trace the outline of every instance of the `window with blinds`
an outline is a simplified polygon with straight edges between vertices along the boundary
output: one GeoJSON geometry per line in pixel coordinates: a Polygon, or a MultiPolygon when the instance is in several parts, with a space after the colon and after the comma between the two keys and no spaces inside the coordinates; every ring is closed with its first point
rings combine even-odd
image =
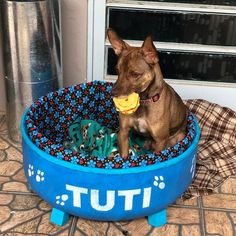
{"type": "MultiPolygon", "coordinates": [[[[169,0],[145,1],[123,0],[108,0],[106,3],[106,28],[111,27],[125,40],[132,45],[141,45],[143,40],[149,35],[152,35],[156,48],[157,48],[161,66],[164,77],[168,79],[182,80],[205,81],[232,83],[236,83],[236,1],[218,0],[176,1],[169,0]]],[[[115,78],[116,72],[114,68],[117,61],[117,57],[114,53],[108,41],[105,42],[105,77],[111,79],[115,78]]]]}

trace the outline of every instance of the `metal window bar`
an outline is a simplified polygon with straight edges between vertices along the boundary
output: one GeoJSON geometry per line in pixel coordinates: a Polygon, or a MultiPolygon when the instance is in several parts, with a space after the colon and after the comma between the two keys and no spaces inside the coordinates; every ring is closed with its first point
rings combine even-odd
{"type": "MultiPolygon", "coordinates": [[[[203,53],[219,54],[236,55],[236,47],[234,46],[220,46],[208,45],[194,44],[180,43],[160,42],[154,42],[154,44],[157,49],[157,50],[168,51],[190,52],[203,53]]],[[[142,41],[129,40],[125,40],[129,45],[134,46],[138,46],[142,45],[142,41]]],[[[108,40],[106,40],[105,45],[106,47],[110,47],[111,46],[108,40]]]]}
{"type": "Polygon", "coordinates": [[[236,7],[234,6],[216,5],[194,4],[179,3],[161,2],[151,2],[143,1],[123,0],[107,0],[107,2],[106,6],[109,7],[125,8],[140,9],[149,9],[153,10],[154,9],[158,11],[177,12],[181,11],[182,12],[194,13],[209,14],[220,14],[225,15],[223,14],[232,15],[236,15],[236,7]]]}

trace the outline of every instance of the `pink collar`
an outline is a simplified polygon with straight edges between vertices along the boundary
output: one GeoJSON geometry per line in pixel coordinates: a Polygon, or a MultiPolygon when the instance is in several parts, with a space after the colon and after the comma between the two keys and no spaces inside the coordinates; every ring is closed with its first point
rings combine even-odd
{"type": "Polygon", "coordinates": [[[140,103],[143,104],[147,104],[153,102],[157,102],[160,98],[161,94],[163,90],[163,87],[161,87],[160,92],[151,97],[152,98],[146,99],[140,99],[140,103]]]}

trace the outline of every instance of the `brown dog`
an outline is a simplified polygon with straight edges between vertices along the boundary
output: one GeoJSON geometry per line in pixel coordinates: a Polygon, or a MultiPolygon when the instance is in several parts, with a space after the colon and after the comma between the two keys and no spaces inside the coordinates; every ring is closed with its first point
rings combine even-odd
{"type": "Polygon", "coordinates": [[[108,29],[107,32],[109,40],[116,54],[119,56],[117,66],[118,79],[115,83],[112,90],[112,95],[116,97],[124,97],[134,92],[138,93],[140,97],[140,106],[136,112],[130,115],[119,114],[120,130],[118,134],[118,138],[120,155],[124,157],[128,155],[128,139],[130,129],[132,128],[143,135],[144,137],[148,137],[149,142],[146,142],[146,146],[153,148],[155,152],[159,152],[168,146],[173,145],[184,138],[185,134],[186,126],[187,109],[180,97],[163,79],[156,50],[151,37],[147,37],[143,43],[142,47],[132,47],[122,40],[118,36],[112,29],[108,29]]]}

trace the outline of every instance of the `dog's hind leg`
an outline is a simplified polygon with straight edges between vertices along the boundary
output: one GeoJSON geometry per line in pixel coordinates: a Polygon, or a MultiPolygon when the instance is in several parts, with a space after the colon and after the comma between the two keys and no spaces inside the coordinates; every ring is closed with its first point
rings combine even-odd
{"type": "Polygon", "coordinates": [[[179,142],[184,139],[185,135],[185,132],[184,132],[180,130],[181,131],[179,131],[174,135],[169,138],[168,142],[168,146],[171,146],[169,147],[173,146],[179,142]]]}

